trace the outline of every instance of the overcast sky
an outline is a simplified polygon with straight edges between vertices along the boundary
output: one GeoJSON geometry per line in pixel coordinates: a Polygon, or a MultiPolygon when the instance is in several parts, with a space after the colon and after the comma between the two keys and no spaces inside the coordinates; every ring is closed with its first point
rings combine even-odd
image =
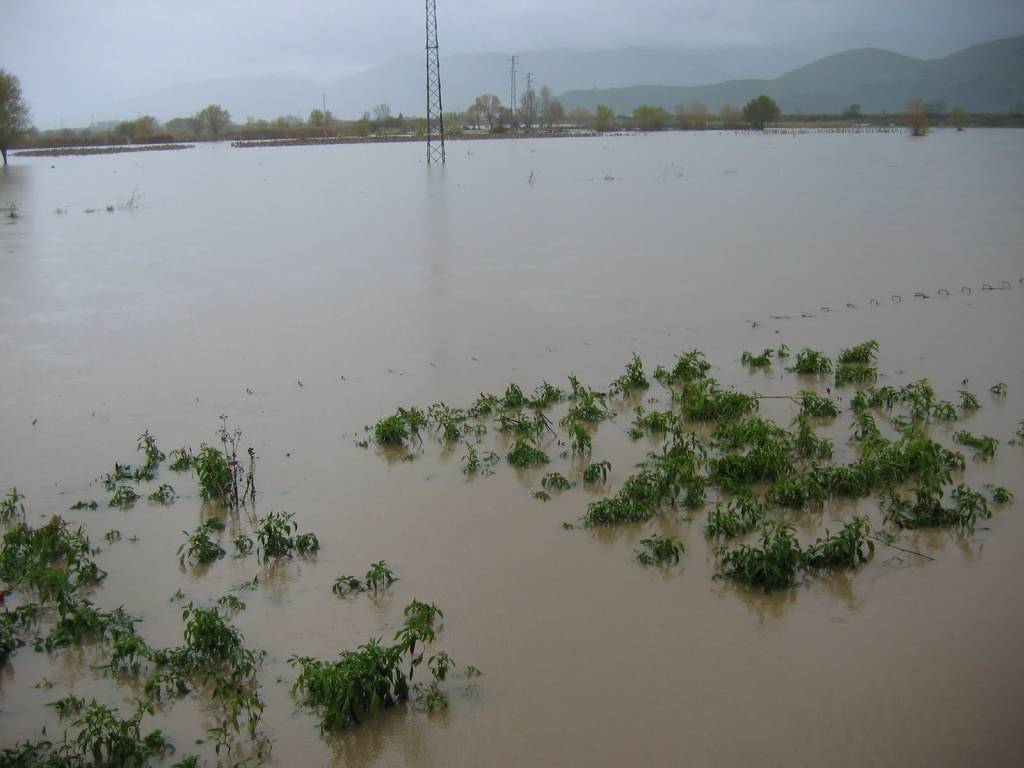
{"type": "MultiPolygon", "coordinates": [[[[401,55],[420,55],[424,42],[423,1],[417,0],[0,0],[0,66],[19,75],[39,126],[53,127],[65,116],[88,114],[89,105],[129,97],[149,89],[210,78],[273,74],[290,75],[325,82],[401,55]]],[[[852,47],[875,46],[923,57],[942,56],[973,43],[1024,33],[1024,0],[437,0],[442,54],[481,52],[520,52],[544,48],[596,49],[635,46],[672,46],[767,45],[814,42],[835,53],[852,47]]]]}

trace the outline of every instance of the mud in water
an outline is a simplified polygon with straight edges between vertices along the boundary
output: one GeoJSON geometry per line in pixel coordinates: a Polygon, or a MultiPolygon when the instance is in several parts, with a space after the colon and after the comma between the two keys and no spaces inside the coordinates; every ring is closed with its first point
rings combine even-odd
{"type": "MultiPolygon", "coordinates": [[[[374,765],[708,765],[1019,764],[1022,752],[1024,603],[1020,600],[1024,447],[1008,444],[1024,414],[1024,132],[977,130],[912,139],[900,135],[792,136],[689,134],[452,144],[447,167],[425,167],[422,145],[302,147],[246,152],[206,144],[186,153],[18,160],[0,178],[0,494],[16,484],[35,525],[57,512],[86,525],[109,577],[91,598],[104,609],[122,605],[144,620],[138,630],[155,647],[181,641],[179,591],[205,605],[259,574],[259,589],[236,593],[248,606],[234,619],[249,645],[264,649],[265,728],[279,763],[374,765]],[[959,427],[1001,440],[993,461],[967,460],[967,482],[1004,485],[1018,497],[970,534],[931,530],[900,534],[900,545],[929,554],[932,562],[881,546],[869,564],[766,596],[717,579],[713,546],[701,532],[707,508],[608,530],[564,530],[598,494],[578,486],[543,503],[531,498],[543,473],[500,466],[494,476],[468,481],[460,470],[461,446],[448,450],[429,438],[414,462],[358,445],[365,427],[402,405],[469,405],[480,392],[579,380],[604,389],[636,351],[649,370],[696,346],[705,352],[722,384],[779,396],[808,386],[779,366],[752,374],[739,361],[742,350],[809,346],[832,353],[870,338],[879,340],[880,385],[930,379],[940,398],[955,400],[965,378],[983,407],[959,423],[930,431],[945,446],[959,427]],[[173,504],[109,510],[99,478],[117,461],[136,461],[135,437],[148,428],[164,450],[213,441],[223,413],[257,452],[258,513],[285,509],[321,539],[320,554],[263,567],[252,556],[181,571],[175,553],[186,531],[217,510],[201,502],[191,477],[160,473],[182,496],[173,504]],[[314,715],[291,698],[292,654],[329,658],[374,636],[391,639],[411,598],[436,602],[446,614],[436,645],[484,675],[449,682],[450,708],[432,716],[401,707],[355,729],[321,738],[314,715]],[[400,577],[384,596],[338,599],[330,585],[384,558],[400,577]],[[687,548],[680,565],[667,571],[639,567],[631,553],[650,531],[674,534],[687,548]],[[65,512],[78,499],[96,499],[97,511],[65,512]],[[1010,394],[994,399],[987,389],[1001,380],[1010,394]],[[116,527],[124,538],[108,546],[102,535],[116,527]]],[[[41,655],[27,646],[0,673],[1,745],[63,731],[48,703],[70,691],[127,707],[139,690],[103,678],[98,646],[41,655]]],[[[668,394],[656,384],[641,400],[616,403],[619,418],[596,429],[593,455],[613,463],[608,489],[615,490],[657,441],[627,438],[633,404],[668,394]]],[[[209,703],[189,697],[154,718],[182,753],[213,750],[193,743],[213,724],[209,703]]],[[[804,543],[860,513],[882,523],[874,497],[791,516],[804,543]]],[[[838,461],[853,456],[846,417],[817,431],[835,440],[838,461]]],[[[787,426],[798,409],[786,400],[765,400],[761,412],[787,426]]],[[[573,463],[558,458],[549,468],[573,476],[573,463]]]]}

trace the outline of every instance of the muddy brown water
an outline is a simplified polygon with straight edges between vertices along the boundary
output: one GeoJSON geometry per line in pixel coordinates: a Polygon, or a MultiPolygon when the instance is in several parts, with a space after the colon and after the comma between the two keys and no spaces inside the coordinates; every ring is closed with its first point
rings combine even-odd
{"type": "MultiPolygon", "coordinates": [[[[258,574],[262,582],[236,620],[249,645],[264,649],[265,728],[279,763],[374,765],[776,765],[1019,764],[1024,754],[1024,602],[1020,552],[1024,543],[1024,447],[1007,445],[1024,415],[1024,132],[979,130],[910,139],[901,135],[799,136],[692,134],[450,144],[448,167],[426,168],[420,145],[306,147],[243,151],[208,144],[186,152],[94,158],[22,159],[0,174],[0,207],[15,203],[18,217],[0,219],[0,492],[15,484],[26,496],[30,523],[57,513],[86,524],[110,577],[92,597],[102,607],[126,606],[154,646],[180,643],[179,590],[204,605],[258,574]],[[901,536],[901,544],[931,554],[932,563],[881,546],[869,564],[768,596],[715,580],[715,553],[701,533],[705,510],[606,531],[562,531],[596,495],[576,487],[543,504],[531,498],[542,474],[501,466],[494,476],[468,482],[460,471],[461,447],[446,451],[429,439],[420,458],[407,463],[355,445],[365,426],[401,405],[468,404],[480,392],[564,382],[570,371],[595,388],[607,386],[635,350],[650,369],[695,346],[705,351],[722,383],[782,395],[808,385],[781,371],[748,374],[739,353],[785,343],[831,351],[870,338],[879,340],[882,382],[897,384],[928,376],[942,398],[955,399],[965,377],[984,407],[957,426],[1001,440],[995,461],[967,461],[970,484],[999,483],[1018,495],[971,535],[932,530],[901,536]],[[182,496],[172,505],[113,510],[96,479],[118,461],[135,461],[135,437],[148,428],[164,450],[213,440],[222,413],[258,452],[259,513],[283,508],[321,539],[320,554],[263,568],[251,557],[182,572],[174,555],[184,531],[209,514],[189,477],[160,473],[182,496]],[[432,716],[401,707],[348,732],[321,738],[314,716],[290,698],[293,653],[328,658],[375,636],[391,637],[412,597],[436,602],[446,614],[436,647],[484,671],[472,689],[459,677],[447,684],[451,707],[432,716]],[[401,577],[382,598],[337,599],[329,590],[336,575],[361,572],[383,558],[401,577]],[[637,541],[652,530],[675,533],[687,546],[681,565],[667,572],[639,567],[631,558],[637,541]],[[97,511],[65,512],[78,498],[100,501],[97,511]],[[1010,387],[1005,400],[987,393],[998,380],[1010,387]],[[125,538],[107,546],[102,534],[115,527],[125,538]],[[135,209],[119,208],[138,190],[135,209]]],[[[102,678],[102,650],[90,647],[46,655],[25,646],[0,673],[2,745],[62,730],[47,703],[69,691],[127,707],[136,691],[102,678]]],[[[626,438],[631,403],[619,403],[620,418],[597,427],[594,456],[612,461],[611,490],[656,442],[626,438]]],[[[212,723],[208,702],[186,699],[153,719],[186,754],[212,723]]],[[[794,517],[801,540],[810,541],[859,512],[881,523],[875,499],[794,517]]],[[[819,432],[836,440],[838,460],[852,456],[843,419],[819,432]]],[[[795,413],[787,400],[770,400],[763,412],[785,424],[795,413]]],[[[931,431],[949,446],[954,426],[931,431]]],[[[574,470],[560,458],[549,469],[574,470]]]]}

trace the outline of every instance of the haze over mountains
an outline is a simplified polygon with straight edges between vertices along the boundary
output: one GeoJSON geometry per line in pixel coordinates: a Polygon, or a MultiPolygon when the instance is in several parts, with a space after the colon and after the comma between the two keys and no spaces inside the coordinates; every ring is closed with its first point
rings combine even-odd
{"type": "Polygon", "coordinates": [[[764,92],[777,101],[784,112],[838,112],[852,104],[859,104],[864,112],[903,112],[909,98],[920,97],[929,102],[962,106],[974,112],[995,112],[1024,106],[1024,35],[969,47],[941,59],[922,60],[879,49],[868,48],[849,51],[824,58],[773,79],[744,79],[697,87],[636,86],[624,88],[574,90],[561,95],[565,108],[582,106],[592,110],[599,104],[605,104],[621,114],[643,104],[657,105],[670,109],[679,104],[699,101],[715,112],[727,103],[737,107],[764,92]]]}
{"type": "MultiPolygon", "coordinates": [[[[738,106],[762,92],[773,96],[785,112],[836,112],[855,102],[865,111],[902,111],[911,96],[963,106],[972,111],[1002,111],[1024,103],[1024,35],[972,46],[940,59],[922,60],[879,49],[859,49],[815,59],[825,53],[812,45],[710,48],[691,50],[640,48],[582,52],[559,50],[531,52],[520,55],[519,92],[524,91],[528,72],[533,72],[535,86],[546,84],[560,95],[565,107],[608,105],[618,112],[627,112],[644,103],[669,107],[699,100],[715,111],[727,103],[738,106]]],[[[160,89],[96,111],[96,117],[126,119],[149,113],[163,120],[191,114],[209,103],[221,103],[239,123],[249,116],[268,119],[282,114],[304,117],[326,99],[327,106],[337,117],[354,118],[386,101],[394,114],[423,114],[424,76],[421,57],[407,57],[325,84],[303,79],[273,76],[212,80],[160,89]]],[[[481,93],[496,93],[504,104],[509,100],[509,55],[496,53],[441,57],[445,109],[463,110],[481,93]]]]}

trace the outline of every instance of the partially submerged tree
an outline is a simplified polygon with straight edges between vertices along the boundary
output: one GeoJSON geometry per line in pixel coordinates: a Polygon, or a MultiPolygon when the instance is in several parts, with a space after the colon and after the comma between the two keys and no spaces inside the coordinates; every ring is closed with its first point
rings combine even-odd
{"type": "Polygon", "coordinates": [[[963,131],[969,119],[969,114],[967,110],[960,106],[956,106],[951,110],[950,115],[951,118],[958,131],[963,131]]]}
{"type": "Polygon", "coordinates": [[[208,131],[216,141],[222,132],[230,125],[230,113],[219,105],[211,104],[196,114],[195,118],[200,131],[208,131]]]}
{"type": "Polygon", "coordinates": [[[23,97],[20,81],[16,76],[0,68],[0,152],[5,167],[8,163],[7,152],[9,147],[23,134],[29,129],[29,111],[28,106],[23,97]]]}
{"type": "Polygon", "coordinates": [[[657,131],[664,130],[668,125],[671,119],[670,115],[664,108],[657,106],[644,105],[634,109],[633,116],[637,129],[644,131],[657,131]]]}
{"type": "Polygon", "coordinates": [[[705,104],[701,102],[694,102],[690,104],[681,104],[676,107],[676,115],[678,126],[685,130],[702,130],[707,128],[710,118],[710,114],[705,104]]]}
{"type": "Polygon", "coordinates": [[[483,94],[477,98],[469,110],[487,121],[489,130],[493,131],[500,118],[502,106],[499,98],[493,94],[483,94]]]}
{"type": "Polygon", "coordinates": [[[740,123],[741,117],[740,112],[732,104],[724,104],[719,113],[719,120],[726,127],[738,125],[740,123]]]}
{"type": "Polygon", "coordinates": [[[581,127],[591,124],[594,119],[594,115],[585,108],[581,106],[577,106],[570,111],[568,115],[569,121],[573,124],[581,127]]]}
{"type": "Polygon", "coordinates": [[[554,96],[550,88],[546,85],[541,87],[539,94],[539,104],[540,120],[545,127],[550,128],[556,123],[564,120],[565,112],[563,105],[554,96]]]}
{"type": "Polygon", "coordinates": [[[763,130],[766,123],[777,121],[781,114],[781,111],[777,103],[766,94],[762,94],[756,98],[751,100],[744,107],[743,112],[745,120],[759,130],[763,130]]]}
{"type": "Polygon", "coordinates": [[[907,111],[907,124],[910,129],[913,136],[923,136],[927,134],[928,128],[928,117],[924,102],[921,98],[916,97],[909,100],[907,111]]]}
{"type": "Polygon", "coordinates": [[[518,115],[519,120],[523,125],[528,132],[537,121],[539,110],[539,100],[535,90],[529,89],[521,97],[518,115]]]}

